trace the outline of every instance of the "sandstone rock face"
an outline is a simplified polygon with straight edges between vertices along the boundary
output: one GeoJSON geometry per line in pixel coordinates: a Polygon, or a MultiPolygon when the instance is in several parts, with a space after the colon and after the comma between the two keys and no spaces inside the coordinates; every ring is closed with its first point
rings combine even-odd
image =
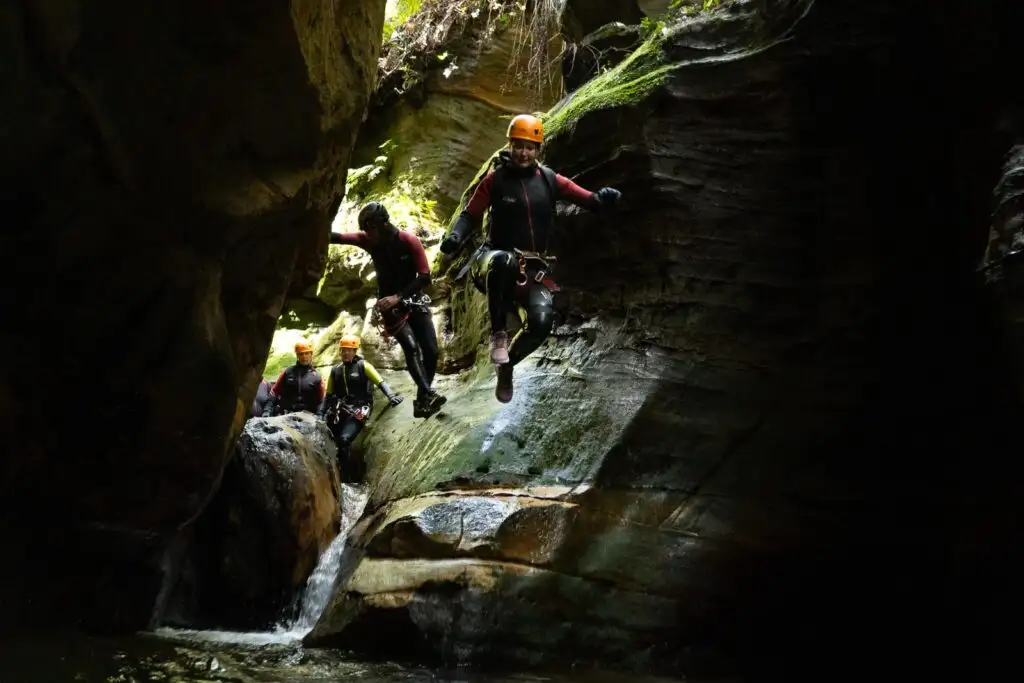
{"type": "Polygon", "coordinates": [[[0,420],[10,455],[0,465],[0,544],[26,561],[0,569],[1,621],[27,628],[35,619],[131,628],[146,626],[161,583],[160,557],[166,536],[198,515],[214,490],[247,413],[286,292],[300,291],[320,276],[330,223],[341,195],[355,133],[373,87],[384,0],[201,3],[188,0],[169,4],[7,3],[0,12],[4,34],[0,91],[6,104],[0,142],[4,156],[0,203],[6,220],[0,244],[15,265],[4,271],[5,319],[20,332],[3,336],[0,347],[9,364],[0,385],[0,420]]]}
{"type": "MultiPolygon", "coordinates": [[[[990,13],[963,33],[968,3],[949,3],[926,20],[901,6],[735,1],[721,11],[681,20],[618,67],[588,83],[550,112],[547,162],[586,187],[616,186],[625,193],[620,213],[598,216],[566,209],[560,219],[561,326],[554,339],[516,370],[516,398],[506,406],[493,401],[494,378],[482,348],[478,366],[440,382],[450,399],[440,416],[410,425],[394,411],[382,417],[365,440],[374,519],[361,529],[366,555],[308,641],[368,649],[371,624],[398,634],[389,644],[454,663],[608,661],[630,667],[685,667],[693,672],[755,669],[787,676],[835,661],[866,668],[890,656],[928,668],[926,652],[906,642],[908,631],[951,653],[942,669],[971,665],[988,608],[1009,585],[1003,572],[1019,508],[1008,471],[1021,404],[1006,369],[997,316],[975,269],[984,249],[990,198],[1008,144],[996,125],[1012,94],[983,89],[979,81],[1010,62],[1009,18],[990,13]],[[510,492],[525,499],[544,486],[564,487],[528,525],[511,524],[510,492]],[[955,104],[932,108],[922,92],[955,104]]],[[[463,282],[454,284],[453,304],[478,300],[463,282]]],[[[456,337],[477,339],[482,327],[463,324],[456,337]]]]}
{"type": "Polygon", "coordinates": [[[326,424],[303,412],[272,418],[257,418],[247,421],[216,496],[197,524],[183,580],[178,581],[174,603],[179,612],[174,620],[185,626],[205,625],[242,630],[254,630],[271,627],[298,595],[321,555],[338,532],[342,503],[335,445],[326,424]]]}

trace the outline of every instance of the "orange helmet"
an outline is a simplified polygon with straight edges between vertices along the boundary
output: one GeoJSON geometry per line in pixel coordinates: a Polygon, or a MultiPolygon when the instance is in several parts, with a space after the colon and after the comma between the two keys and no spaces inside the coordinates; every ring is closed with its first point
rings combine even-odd
{"type": "Polygon", "coordinates": [[[346,334],[340,339],[339,345],[341,348],[358,349],[361,341],[359,336],[351,334],[346,334]]]}
{"type": "Polygon", "coordinates": [[[522,114],[514,117],[510,123],[507,135],[508,139],[519,139],[531,141],[539,144],[543,144],[544,130],[542,122],[537,118],[531,115],[522,114]]]}
{"type": "Polygon", "coordinates": [[[296,354],[313,351],[313,346],[306,342],[299,342],[295,344],[294,349],[296,354]]]}

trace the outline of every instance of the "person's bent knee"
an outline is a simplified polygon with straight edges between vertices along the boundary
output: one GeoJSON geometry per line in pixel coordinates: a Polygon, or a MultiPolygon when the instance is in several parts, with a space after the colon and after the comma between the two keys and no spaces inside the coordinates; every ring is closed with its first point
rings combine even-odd
{"type": "Polygon", "coordinates": [[[517,268],[517,263],[514,253],[507,251],[497,251],[492,258],[492,268],[499,269],[506,272],[517,268]]]}
{"type": "Polygon", "coordinates": [[[531,335],[535,334],[544,336],[546,337],[551,332],[554,322],[554,309],[549,306],[542,306],[528,311],[526,322],[527,329],[531,335]]]}

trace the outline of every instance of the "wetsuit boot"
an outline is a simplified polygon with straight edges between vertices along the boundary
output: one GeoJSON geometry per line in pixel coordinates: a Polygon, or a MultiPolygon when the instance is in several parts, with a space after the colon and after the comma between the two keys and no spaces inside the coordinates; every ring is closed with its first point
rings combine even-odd
{"type": "Polygon", "coordinates": [[[511,401],[513,397],[513,367],[511,364],[497,365],[497,381],[495,395],[498,401],[503,403],[507,403],[511,401]]]}
{"type": "Polygon", "coordinates": [[[425,418],[430,416],[437,412],[446,402],[446,397],[432,390],[426,391],[420,390],[414,403],[414,409],[413,413],[414,417],[421,417],[425,418]]]}

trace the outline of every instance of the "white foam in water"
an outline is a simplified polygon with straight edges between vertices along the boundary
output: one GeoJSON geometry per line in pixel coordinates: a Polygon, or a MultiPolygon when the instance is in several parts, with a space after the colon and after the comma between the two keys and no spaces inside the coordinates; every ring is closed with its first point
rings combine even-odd
{"type": "Polygon", "coordinates": [[[299,641],[312,630],[333,595],[349,532],[361,516],[367,502],[368,494],[360,487],[341,483],[342,507],[339,532],[319,558],[318,564],[308,579],[303,593],[298,616],[290,623],[280,625],[272,631],[262,632],[242,632],[211,630],[197,630],[162,627],[155,630],[155,635],[172,639],[214,642],[257,646],[294,643],[299,641]]]}

